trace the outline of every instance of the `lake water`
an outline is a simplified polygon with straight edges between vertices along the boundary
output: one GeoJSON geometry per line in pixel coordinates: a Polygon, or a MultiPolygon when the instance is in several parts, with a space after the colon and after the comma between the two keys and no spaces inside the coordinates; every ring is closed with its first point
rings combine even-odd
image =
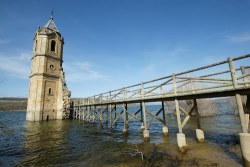
{"type": "Polygon", "coordinates": [[[94,166],[122,166],[192,166],[242,166],[242,160],[238,134],[240,131],[240,123],[239,118],[233,115],[233,111],[229,114],[223,114],[212,117],[201,118],[200,122],[205,133],[206,143],[197,143],[195,135],[196,122],[194,117],[190,119],[184,129],[188,146],[188,150],[184,155],[178,151],[176,139],[177,127],[176,119],[174,115],[169,115],[168,118],[169,135],[165,138],[162,134],[162,126],[156,122],[149,127],[150,131],[150,142],[144,142],[140,128],[140,124],[135,122],[129,123],[129,136],[122,136],[123,123],[120,122],[111,130],[106,123],[102,128],[99,124],[92,124],[77,120],[60,120],[44,122],[29,122],[25,121],[25,112],[0,112],[0,166],[94,166]],[[141,152],[145,156],[142,162],[141,152]]]}

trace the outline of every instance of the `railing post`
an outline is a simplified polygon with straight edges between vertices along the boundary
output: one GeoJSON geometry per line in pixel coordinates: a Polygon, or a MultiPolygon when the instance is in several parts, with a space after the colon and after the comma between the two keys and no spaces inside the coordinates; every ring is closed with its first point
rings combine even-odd
{"type": "MultiPolygon", "coordinates": [[[[177,133],[177,142],[179,149],[181,152],[185,152],[186,150],[186,141],[185,134],[182,133],[182,126],[180,114],[179,103],[177,98],[175,96],[175,102],[176,114],[178,126],[179,133],[177,133]]],[[[174,95],[177,96],[177,92],[176,77],[174,73],[172,77],[173,79],[173,85],[174,95]]]]}
{"type": "MultiPolygon", "coordinates": [[[[243,78],[244,86],[247,87],[248,85],[248,83],[245,83],[249,81],[247,76],[246,76],[244,77],[243,78]]],[[[244,66],[242,66],[240,67],[242,75],[246,75],[247,74],[244,66]]]]}
{"type": "Polygon", "coordinates": [[[150,137],[149,135],[149,131],[147,125],[147,120],[146,107],[144,99],[145,97],[144,87],[144,83],[142,81],[141,86],[142,103],[143,117],[144,130],[143,133],[144,139],[145,141],[149,141],[150,137]]]}
{"type": "Polygon", "coordinates": [[[234,89],[238,88],[238,84],[237,79],[236,70],[235,70],[232,58],[228,58],[229,67],[231,75],[232,81],[232,82],[234,89]]]}

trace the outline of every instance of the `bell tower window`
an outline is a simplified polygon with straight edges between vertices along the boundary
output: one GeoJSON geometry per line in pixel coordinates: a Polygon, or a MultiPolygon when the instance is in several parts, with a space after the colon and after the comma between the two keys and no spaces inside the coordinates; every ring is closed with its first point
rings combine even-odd
{"type": "Polygon", "coordinates": [[[52,90],[53,89],[49,88],[48,93],[50,96],[52,94],[52,90]]]}
{"type": "Polygon", "coordinates": [[[37,40],[35,40],[35,46],[34,51],[38,50],[37,49],[37,40]]]}
{"type": "Polygon", "coordinates": [[[50,51],[51,51],[55,52],[56,42],[57,41],[53,40],[51,42],[50,51]]]}

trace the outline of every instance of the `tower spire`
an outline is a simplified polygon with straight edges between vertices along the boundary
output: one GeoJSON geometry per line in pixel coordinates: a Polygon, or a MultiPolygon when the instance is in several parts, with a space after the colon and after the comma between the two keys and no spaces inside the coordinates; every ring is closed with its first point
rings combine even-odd
{"type": "Polygon", "coordinates": [[[53,18],[54,12],[52,9],[51,14],[49,21],[45,24],[44,28],[47,28],[53,30],[57,32],[59,32],[56,26],[53,18]]]}

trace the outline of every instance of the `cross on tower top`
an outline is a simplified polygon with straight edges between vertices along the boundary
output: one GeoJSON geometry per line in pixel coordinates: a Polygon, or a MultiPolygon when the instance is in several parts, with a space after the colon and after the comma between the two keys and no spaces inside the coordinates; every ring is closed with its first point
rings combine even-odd
{"type": "Polygon", "coordinates": [[[52,9],[51,14],[50,20],[51,19],[53,19],[53,15],[54,11],[52,9]]]}

